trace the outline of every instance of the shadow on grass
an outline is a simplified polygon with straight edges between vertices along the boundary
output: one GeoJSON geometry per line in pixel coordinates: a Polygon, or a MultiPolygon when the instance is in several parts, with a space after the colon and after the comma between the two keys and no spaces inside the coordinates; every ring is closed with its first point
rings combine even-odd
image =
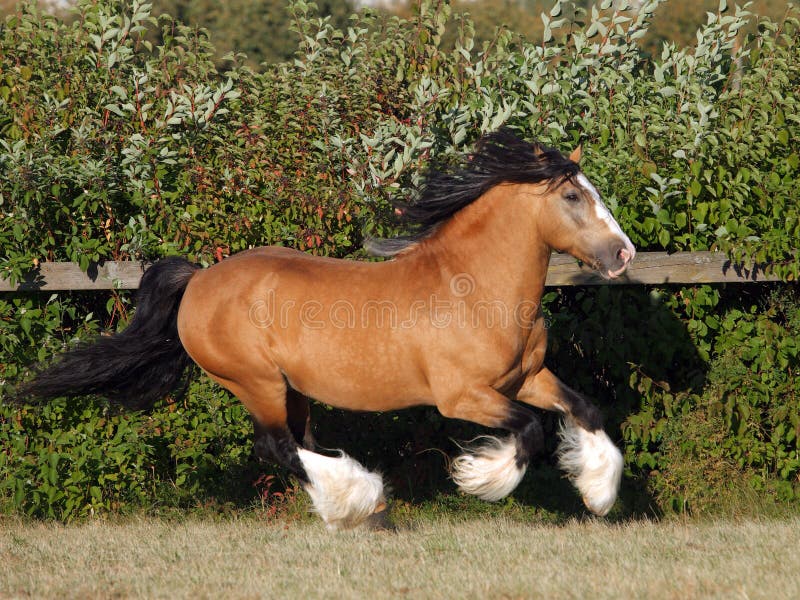
{"type": "MultiPolygon", "coordinates": [[[[557,418],[549,414],[543,415],[547,437],[547,451],[531,464],[523,480],[509,499],[493,503],[461,494],[449,477],[448,461],[461,452],[457,442],[469,441],[480,435],[492,434],[507,435],[467,423],[445,420],[432,408],[416,408],[394,413],[374,414],[345,412],[318,406],[311,412],[316,425],[316,436],[320,445],[327,448],[340,448],[351,454],[368,467],[382,473],[395,505],[405,507],[401,513],[436,516],[437,512],[443,511],[451,516],[475,517],[497,515],[535,521],[562,522],[590,515],[574,487],[557,466],[555,458],[557,418]],[[412,438],[408,431],[416,431],[412,438]]],[[[651,519],[658,516],[652,497],[647,493],[645,480],[627,476],[623,481],[619,499],[609,519],[651,519]]]]}
{"type": "MultiPolygon", "coordinates": [[[[643,288],[604,288],[572,289],[553,295],[546,306],[551,329],[546,364],[566,383],[594,400],[606,416],[606,430],[619,447],[625,445],[622,433],[629,418],[644,410],[651,410],[653,401],[636,390],[632,378],[644,376],[677,392],[694,392],[703,389],[706,370],[684,325],[653,291],[643,288]]],[[[589,515],[576,491],[555,464],[558,418],[550,413],[541,413],[546,435],[546,451],[532,466],[510,500],[492,504],[461,496],[448,476],[449,459],[461,453],[456,443],[497,432],[463,422],[443,419],[434,408],[425,407],[381,414],[348,412],[314,404],[311,409],[315,436],[320,447],[346,451],[370,469],[382,472],[396,506],[437,507],[469,515],[506,514],[524,518],[564,521],[589,515]]],[[[270,466],[262,465],[252,458],[240,465],[232,465],[225,474],[208,473],[213,482],[203,492],[223,503],[252,506],[264,492],[253,487],[261,473],[282,474],[270,466]],[[250,482],[244,485],[234,483],[237,478],[250,482]]],[[[661,516],[656,501],[648,491],[646,470],[631,464],[622,484],[619,500],[609,516],[611,520],[650,519],[661,516]]]]}
{"type": "MultiPolygon", "coordinates": [[[[546,303],[550,328],[547,364],[565,383],[592,398],[606,415],[606,430],[618,446],[624,446],[623,431],[631,416],[647,410],[661,410],[635,387],[634,378],[644,378],[670,388],[674,394],[698,392],[704,387],[707,365],[700,357],[684,325],[668,307],[664,290],[600,287],[563,289],[546,303]]],[[[589,515],[575,489],[555,465],[558,419],[551,413],[541,413],[546,435],[546,450],[532,466],[508,503],[463,502],[448,475],[448,460],[461,452],[456,444],[482,435],[499,433],[467,423],[443,419],[434,408],[418,408],[384,414],[350,413],[315,405],[312,412],[317,440],[323,447],[343,449],[372,469],[382,471],[397,503],[444,504],[475,514],[493,513],[504,507],[524,507],[523,514],[561,521],[589,515]]],[[[648,491],[647,470],[631,465],[623,481],[618,501],[609,519],[650,519],[662,516],[656,501],[648,491]]],[[[641,444],[633,452],[643,451],[641,444]]]]}

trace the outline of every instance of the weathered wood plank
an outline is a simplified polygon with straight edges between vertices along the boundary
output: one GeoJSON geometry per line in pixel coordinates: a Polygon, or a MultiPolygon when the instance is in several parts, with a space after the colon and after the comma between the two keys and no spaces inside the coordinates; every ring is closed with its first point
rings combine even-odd
{"type": "MultiPolygon", "coordinates": [[[[777,277],[765,273],[763,269],[748,270],[732,265],[724,254],[711,252],[686,252],[671,254],[656,252],[643,252],[638,254],[625,276],[613,281],[605,280],[592,270],[578,265],[574,258],[566,255],[553,255],[546,282],[547,286],[672,284],[737,283],[779,281],[777,277]]],[[[136,289],[147,264],[133,261],[108,261],[100,265],[92,265],[86,274],[74,263],[42,263],[38,269],[29,273],[23,282],[13,287],[7,280],[0,279],[0,292],[19,291],[105,290],[116,289],[136,289]]]]}
{"type": "Polygon", "coordinates": [[[92,264],[87,272],[83,272],[77,263],[67,262],[45,262],[40,264],[38,269],[30,272],[23,281],[14,286],[4,279],[0,279],[0,291],[43,291],[137,289],[142,275],[147,264],[134,261],[107,261],[101,264],[92,264]]]}
{"type": "Polygon", "coordinates": [[[612,281],[605,280],[593,270],[578,265],[574,258],[567,255],[552,255],[546,285],[551,286],[592,285],[671,284],[734,283],[781,281],[778,277],[764,271],[763,267],[752,269],[745,269],[738,265],[733,265],[724,253],[701,251],[669,254],[660,252],[642,252],[638,254],[624,276],[612,281]]]}

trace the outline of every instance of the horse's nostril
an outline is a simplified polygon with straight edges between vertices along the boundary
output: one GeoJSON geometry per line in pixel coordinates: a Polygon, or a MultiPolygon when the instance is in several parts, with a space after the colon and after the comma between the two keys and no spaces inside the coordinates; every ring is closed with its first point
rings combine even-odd
{"type": "Polygon", "coordinates": [[[630,262],[631,258],[631,254],[629,250],[625,247],[621,247],[616,253],[617,259],[624,263],[630,262]]]}

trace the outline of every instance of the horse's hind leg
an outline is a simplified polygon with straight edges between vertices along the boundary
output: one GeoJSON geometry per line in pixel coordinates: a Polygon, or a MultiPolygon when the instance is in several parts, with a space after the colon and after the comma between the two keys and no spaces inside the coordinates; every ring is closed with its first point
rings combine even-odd
{"type": "MultiPolygon", "coordinates": [[[[311,430],[310,409],[310,401],[307,397],[292,389],[288,389],[286,398],[287,418],[287,425],[294,439],[298,445],[307,450],[315,450],[316,444],[311,430]]],[[[275,436],[270,434],[268,429],[251,415],[254,431],[254,453],[260,460],[276,462],[282,462],[273,457],[274,452],[271,447],[275,442],[275,436]]]]}
{"type": "MultiPolygon", "coordinates": [[[[297,437],[305,438],[306,417],[296,419],[294,432],[290,426],[290,403],[298,400],[296,395],[289,396],[286,383],[281,374],[272,378],[262,377],[245,385],[217,377],[213,378],[239,397],[254,419],[256,433],[254,445],[255,455],[262,459],[272,461],[282,466],[298,478],[311,498],[315,509],[330,529],[354,527],[385,507],[382,476],[370,472],[356,461],[342,453],[337,457],[324,456],[302,447],[298,442],[297,437]],[[302,427],[296,421],[303,421],[302,427]]],[[[302,409],[293,416],[303,415],[302,409]]]]}
{"type": "Polygon", "coordinates": [[[609,512],[616,499],[621,480],[623,465],[622,454],[609,438],[603,429],[602,416],[598,408],[579,394],[564,384],[547,369],[542,369],[533,377],[527,380],[517,395],[518,400],[543,409],[560,412],[565,415],[563,426],[560,431],[559,464],[567,473],[580,492],[588,509],[598,515],[603,516],[609,512]]]}
{"type": "Polygon", "coordinates": [[[317,446],[311,429],[310,408],[310,399],[290,387],[287,391],[286,401],[287,409],[287,420],[289,428],[298,444],[307,450],[314,450],[317,446]]]}
{"type": "Polygon", "coordinates": [[[481,447],[464,448],[465,452],[451,462],[451,477],[462,491],[489,501],[500,500],[512,492],[522,479],[532,458],[541,452],[543,445],[543,430],[538,416],[531,410],[512,402],[494,389],[487,387],[480,387],[469,390],[454,400],[439,403],[438,407],[443,416],[466,420],[490,427],[501,428],[511,431],[512,435],[504,439],[485,435],[485,442],[481,447]]]}

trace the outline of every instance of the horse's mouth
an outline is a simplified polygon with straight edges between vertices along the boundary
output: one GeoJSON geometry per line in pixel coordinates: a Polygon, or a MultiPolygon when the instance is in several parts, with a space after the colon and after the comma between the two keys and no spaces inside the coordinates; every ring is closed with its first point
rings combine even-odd
{"type": "Polygon", "coordinates": [[[621,265],[616,269],[607,265],[608,263],[599,257],[596,256],[589,264],[594,269],[606,280],[613,280],[619,278],[629,267],[635,255],[635,250],[623,248],[616,252],[616,256],[614,261],[609,261],[621,265]]]}
{"type": "Polygon", "coordinates": [[[622,275],[623,275],[630,265],[630,260],[617,269],[613,270],[606,266],[604,262],[597,258],[591,261],[583,261],[584,264],[599,274],[604,280],[612,280],[617,279],[622,275]]]}
{"type": "Polygon", "coordinates": [[[610,270],[610,269],[606,271],[609,279],[616,279],[626,271],[630,263],[625,263],[622,267],[615,271],[610,270]]]}

